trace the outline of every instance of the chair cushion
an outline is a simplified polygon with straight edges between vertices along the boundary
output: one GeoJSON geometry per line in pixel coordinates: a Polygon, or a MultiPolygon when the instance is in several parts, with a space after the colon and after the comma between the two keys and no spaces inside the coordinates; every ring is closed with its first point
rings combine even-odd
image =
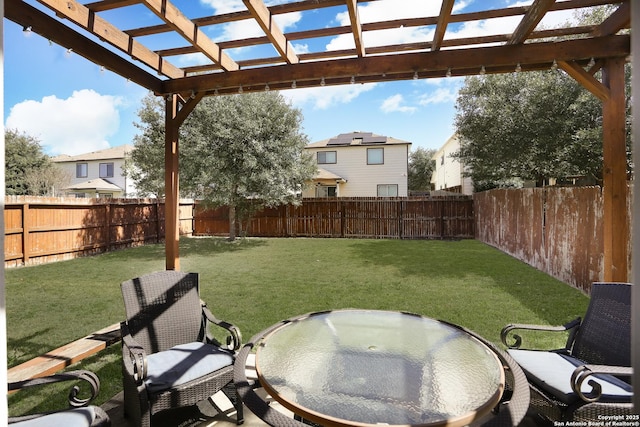
{"type": "Polygon", "coordinates": [[[9,424],[13,427],[89,427],[95,419],[96,414],[93,406],[87,406],[89,407],[76,408],[54,413],[31,419],[9,424]]]}
{"type": "Polygon", "coordinates": [[[168,350],[152,354],[147,357],[147,377],[145,381],[148,391],[155,393],[177,386],[211,373],[222,368],[233,364],[233,354],[208,344],[197,342],[189,343],[175,346],[168,350]]]}
{"type": "MultiPolygon", "coordinates": [[[[574,403],[582,399],[571,389],[571,376],[576,367],[586,364],[582,361],[570,356],[552,352],[542,351],[509,349],[509,353],[521,367],[530,381],[544,391],[552,395],[565,404],[574,403]]],[[[597,381],[602,386],[602,395],[598,401],[603,402],[630,402],[633,394],[631,385],[611,375],[601,374],[592,376],[582,384],[582,390],[586,395],[592,388],[587,384],[590,379],[597,381]]]]}

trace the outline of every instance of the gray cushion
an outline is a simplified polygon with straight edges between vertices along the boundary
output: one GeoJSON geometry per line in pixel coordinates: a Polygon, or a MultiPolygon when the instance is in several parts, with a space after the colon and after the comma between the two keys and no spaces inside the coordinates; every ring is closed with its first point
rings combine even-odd
{"type": "Polygon", "coordinates": [[[14,423],[10,423],[11,427],[87,427],[91,425],[95,418],[96,414],[92,406],[87,406],[89,407],[77,408],[42,416],[40,417],[14,423]]]}
{"type": "Polygon", "coordinates": [[[188,382],[233,364],[233,358],[232,354],[211,345],[199,342],[193,342],[176,346],[168,350],[147,356],[147,377],[145,381],[148,390],[152,392],[159,392],[188,382]]]}
{"type": "MultiPolygon", "coordinates": [[[[571,404],[581,399],[571,388],[571,376],[576,367],[586,364],[574,357],[552,352],[528,350],[521,350],[509,349],[509,353],[521,367],[531,382],[544,391],[554,396],[565,404],[571,404]]],[[[611,375],[599,374],[590,377],[602,386],[601,402],[630,402],[633,393],[631,385],[611,375]]],[[[591,389],[586,380],[582,385],[582,390],[586,395],[591,389]]]]}

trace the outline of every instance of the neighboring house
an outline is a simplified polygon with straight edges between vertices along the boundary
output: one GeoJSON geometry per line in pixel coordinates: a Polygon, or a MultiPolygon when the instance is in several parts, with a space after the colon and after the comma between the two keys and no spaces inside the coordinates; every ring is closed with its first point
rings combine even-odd
{"type": "Polygon", "coordinates": [[[318,166],[318,171],[311,184],[303,192],[303,197],[383,197],[408,196],[408,157],[411,143],[393,138],[373,134],[369,132],[354,132],[342,134],[329,139],[309,144],[305,147],[313,156],[318,166]]]}
{"type": "Polygon", "coordinates": [[[435,154],[433,158],[435,161],[435,170],[433,173],[431,181],[434,190],[439,191],[447,191],[469,195],[473,194],[473,183],[470,177],[462,176],[465,168],[463,164],[451,155],[459,151],[460,147],[460,142],[457,135],[453,134],[435,154]]]}
{"type": "Polygon", "coordinates": [[[132,181],[124,176],[124,167],[125,159],[133,147],[129,145],[123,145],[98,151],[71,156],[62,154],[51,159],[52,161],[65,170],[71,173],[72,178],[71,185],[64,189],[65,193],[69,196],[92,198],[96,197],[115,198],[132,197],[136,193],[132,181]]]}

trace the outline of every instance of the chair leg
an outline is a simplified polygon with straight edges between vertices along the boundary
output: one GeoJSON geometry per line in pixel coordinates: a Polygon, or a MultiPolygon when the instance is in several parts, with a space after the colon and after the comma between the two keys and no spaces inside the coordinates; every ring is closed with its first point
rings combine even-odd
{"type": "Polygon", "coordinates": [[[243,406],[242,400],[241,400],[236,391],[235,386],[232,382],[222,389],[223,393],[227,396],[233,405],[236,411],[236,424],[241,425],[244,423],[243,406]]]}

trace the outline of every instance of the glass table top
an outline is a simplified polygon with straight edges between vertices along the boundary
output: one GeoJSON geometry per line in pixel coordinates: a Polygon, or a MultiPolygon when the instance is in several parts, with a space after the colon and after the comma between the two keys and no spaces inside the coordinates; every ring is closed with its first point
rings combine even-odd
{"type": "Polygon", "coordinates": [[[432,319],[406,313],[362,310],[341,310],[314,314],[285,324],[264,337],[256,352],[256,368],[261,385],[278,401],[303,418],[322,424],[354,426],[380,424],[401,425],[465,425],[490,411],[500,399],[504,386],[504,370],[496,355],[485,345],[468,333],[451,325],[432,319]]]}

